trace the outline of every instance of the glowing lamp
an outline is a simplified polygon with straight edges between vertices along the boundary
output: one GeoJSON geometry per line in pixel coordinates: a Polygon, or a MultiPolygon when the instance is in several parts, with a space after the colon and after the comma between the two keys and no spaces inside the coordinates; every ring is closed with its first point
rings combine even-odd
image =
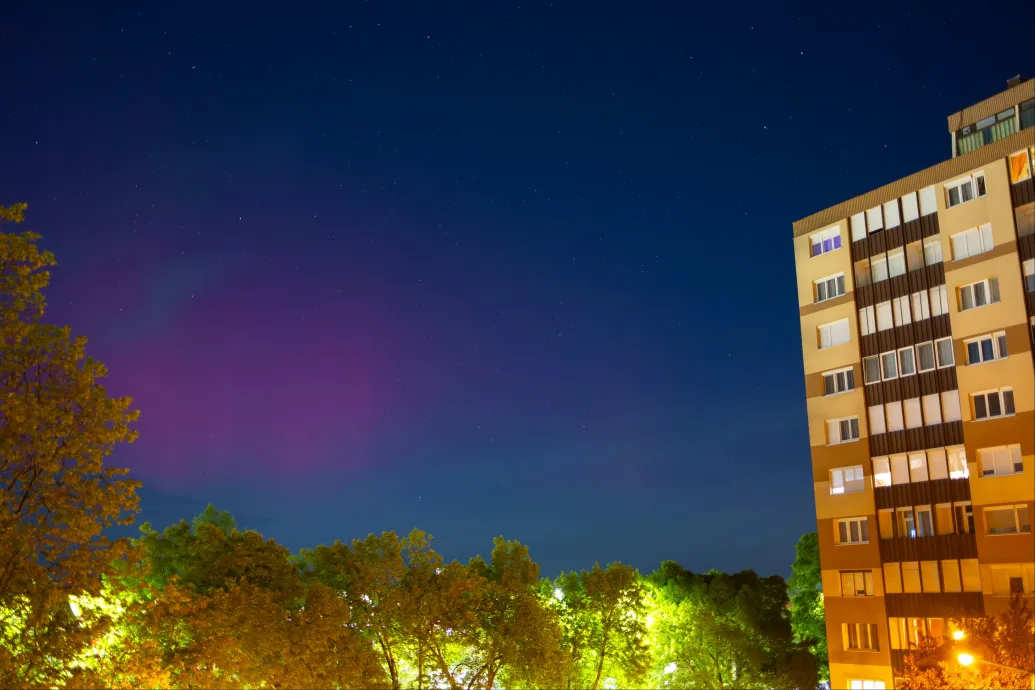
{"type": "Polygon", "coordinates": [[[960,664],[964,666],[970,666],[974,661],[973,655],[966,653],[962,653],[958,655],[957,659],[960,664]]]}

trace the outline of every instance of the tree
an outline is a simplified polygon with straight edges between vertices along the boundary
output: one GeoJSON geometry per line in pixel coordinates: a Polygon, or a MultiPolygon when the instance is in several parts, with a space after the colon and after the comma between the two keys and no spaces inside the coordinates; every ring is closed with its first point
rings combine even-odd
{"type": "MultiPolygon", "coordinates": [[[[88,622],[76,618],[69,609],[70,596],[99,593],[104,575],[114,572],[114,563],[127,557],[130,545],[127,539],[110,540],[103,530],[114,525],[130,524],[138,509],[137,482],[127,479],[128,470],[105,466],[104,461],[116,444],[136,439],[129,426],[138,418],[129,398],[110,398],[99,381],[107,374],[104,366],[86,355],[86,338],[73,337],[69,328],[44,324],[45,301],[42,292],[49,281],[49,269],[56,263],[52,254],[38,249],[39,235],[0,233],[0,532],[0,686],[57,685],[67,675],[66,664],[101,633],[108,622],[104,615],[88,622]]],[[[22,222],[25,204],[0,209],[0,222],[22,222]]]]}
{"type": "Polygon", "coordinates": [[[794,643],[787,608],[786,585],[780,577],[760,578],[750,570],[730,575],[714,571],[702,575],[688,572],[674,562],[666,562],[649,578],[655,588],[656,611],[661,620],[655,622],[656,655],[664,665],[660,674],[675,687],[714,688],[814,688],[817,682],[813,663],[807,651],[794,643]]]}
{"type": "Polygon", "coordinates": [[[498,677],[506,688],[555,686],[561,674],[560,627],[556,613],[542,604],[535,591],[540,568],[530,557],[526,545],[496,537],[489,564],[480,557],[473,558],[468,567],[481,583],[475,605],[476,624],[467,636],[468,649],[465,664],[470,671],[466,686],[491,690],[498,677]]]}
{"type": "Polygon", "coordinates": [[[555,581],[553,594],[563,627],[562,643],[569,662],[566,688],[590,687],[595,690],[608,678],[613,678],[623,687],[638,682],[646,673],[649,655],[646,643],[646,593],[638,573],[629,566],[614,561],[605,570],[596,563],[590,571],[564,573],[555,581]]]}
{"type": "Polygon", "coordinates": [[[792,567],[792,574],[789,584],[792,590],[791,605],[791,623],[796,641],[806,643],[815,660],[817,673],[821,682],[829,679],[828,655],[818,538],[818,534],[814,532],[802,535],[795,547],[796,557],[792,567]]]}
{"type": "Polygon", "coordinates": [[[1032,612],[1019,594],[1011,599],[1008,610],[992,616],[952,620],[949,628],[962,631],[964,636],[959,642],[949,638],[941,640],[925,639],[917,650],[905,657],[902,687],[906,690],[1014,689],[1031,687],[1035,673],[1035,630],[1032,612]],[[968,667],[958,663],[957,655],[966,651],[978,660],[968,667]],[[1000,666],[990,665],[981,661],[991,662],[1000,666]]]}

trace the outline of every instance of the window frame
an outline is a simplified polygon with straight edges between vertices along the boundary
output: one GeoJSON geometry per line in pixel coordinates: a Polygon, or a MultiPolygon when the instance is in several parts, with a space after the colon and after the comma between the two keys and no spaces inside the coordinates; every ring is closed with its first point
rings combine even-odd
{"type": "Polygon", "coordinates": [[[935,350],[936,368],[940,369],[955,366],[954,355],[954,349],[952,345],[952,339],[950,335],[946,337],[937,339],[933,341],[935,350]],[[949,346],[948,350],[951,355],[951,361],[946,362],[942,362],[941,349],[938,344],[947,342],[949,346]]]}
{"type": "Polygon", "coordinates": [[[1023,530],[1020,522],[1019,511],[1022,509],[1027,511],[1027,504],[1005,504],[1007,505],[988,506],[984,506],[982,512],[985,530],[984,532],[985,536],[1009,536],[1016,535],[1031,534],[1031,516],[1029,511],[1027,529],[1023,530]],[[1010,532],[990,532],[988,526],[988,512],[1004,512],[1008,510],[1012,512],[1014,520],[1014,531],[1010,532]]]}
{"type": "Polygon", "coordinates": [[[842,271],[813,281],[814,290],[813,288],[814,304],[824,303],[847,294],[845,272],[842,271]],[[821,299],[819,296],[819,288],[821,284],[828,290],[828,294],[821,299]],[[832,280],[836,291],[839,287],[841,291],[831,295],[829,292],[829,284],[832,280]]]}
{"type": "Polygon", "coordinates": [[[810,248],[810,258],[814,258],[840,249],[844,246],[841,237],[841,229],[839,224],[837,226],[814,233],[809,236],[810,248]],[[829,239],[831,242],[832,248],[828,250],[823,250],[823,242],[829,239]],[[820,251],[816,252],[816,246],[820,247],[820,251]]]}
{"type": "Polygon", "coordinates": [[[831,397],[856,390],[855,385],[854,366],[849,366],[821,373],[821,380],[823,384],[823,397],[831,397]],[[844,374],[845,388],[841,390],[837,390],[837,374],[844,374]],[[834,393],[827,393],[826,383],[827,377],[832,377],[834,390],[834,393]],[[851,385],[849,387],[849,377],[851,385]]]}
{"type": "Polygon", "coordinates": [[[1003,387],[998,389],[994,389],[976,392],[971,394],[972,414],[972,421],[983,421],[1015,416],[1016,410],[1012,387],[1003,387]],[[989,403],[992,395],[995,395],[999,405],[1000,413],[995,415],[990,414],[991,407],[989,403]],[[985,415],[981,416],[978,415],[978,406],[977,401],[979,398],[984,400],[985,415]],[[1007,407],[1013,408],[1012,411],[1007,411],[1007,407]]]}
{"type": "Polygon", "coordinates": [[[975,366],[1004,359],[1009,355],[1009,347],[1006,341],[1006,330],[1001,330],[966,339],[963,341],[966,358],[965,362],[965,366],[975,366]],[[984,357],[984,349],[982,345],[986,340],[990,342],[991,346],[992,356],[986,360],[984,357]],[[977,343],[979,357],[976,361],[971,359],[970,345],[977,343]]]}
{"type": "Polygon", "coordinates": [[[980,478],[989,478],[1009,476],[1015,476],[1024,472],[1022,450],[1020,444],[1003,445],[976,449],[980,478]],[[997,458],[993,455],[990,472],[985,466],[984,453],[996,453],[1000,451],[1005,452],[1009,471],[999,472],[997,458]]]}
{"type": "Polygon", "coordinates": [[[857,465],[831,468],[829,472],[830,490],[830,495],[842,495],[855,493],[859,493],[865,491],[865,475],[863,465],[857,465]],[[835,473],[839,473],[841,478],[840,484],[841,486],[841,491],[835,491],[835,473]],[[846,478],[846,471],[853,473],[858,472],[859,478],[850,480],[846,478]],[[854,482],[858,482],[857,488],[848,491],[849,481],[854,482]]]}
{"type": "Polygon", "coordinates": [[[957,305],[959,313],[966,312],[1000,303],[1001,299],[998,277],[995,276],[964,285],[957,287],[957,305]],[[982,304],[977,304],[978,286],[982,286],[986,301],[982,304]],[[971,306],[965,306],[965,301],[964,296],[969,288],[971,299],[971,306]]]}
{"type": "Polygon", "coordinates": [[[836,542],[837,546],[846,545],[864,545],[869,543],[869,538],[868,517],[863,516],[861,517],[854,517],[836,518],[834,522],[836,542]],[[857,541],[841,541],[840,536],[840,524],[846,524],[845,533],[850,540],[851,534],[851,524],[857,525],[857,533],[860,539],[857,541]],[[865,538],[862,537],[865,531],[865,538]]]}

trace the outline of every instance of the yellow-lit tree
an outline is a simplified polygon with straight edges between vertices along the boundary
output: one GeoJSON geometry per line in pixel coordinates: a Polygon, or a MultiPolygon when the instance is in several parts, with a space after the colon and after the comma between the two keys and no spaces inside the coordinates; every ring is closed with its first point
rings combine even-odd
{"type": "MultiPolygon", "coordinates": [[[[104,366],[86,355],[86,339],[72,336],[70,329],[44,323],[44,292],[55,257],[37,247],[38,234],[0,233],[0,524],[0,687],[55,686],[68,676],[67,664],[102,634],[110,618],[102,614],[87,620],[76,617],[69,608],[70,596],[99,594],[103,579],[128,552],[129,540],[109,540],[104,531],[109,526],[131,523],[138,508],[137,483],[127,478],[127,470],[105,466],[104,461],[117,443],[134,440],[130,425],[137,417],[128,398],[110,398],[98,381],[106,374],[104,366]]],[[[0,209],[0,222],[19,223],[24,219],[25,204],[0,209]]]]}

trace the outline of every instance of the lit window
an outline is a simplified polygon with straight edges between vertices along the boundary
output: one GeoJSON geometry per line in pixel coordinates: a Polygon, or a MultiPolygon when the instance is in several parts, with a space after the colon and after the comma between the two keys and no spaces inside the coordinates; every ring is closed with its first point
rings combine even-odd
{"type": "Polygon", "coordinates": [[[841,296],[846,293],[844,272],[818,280],[814,282],[815,293],[814,300],[816,303],[841,296]]]}
{"type": "Polygon", "coordinates": [[[900,248],[888,252],[888,265],[890,278],[906,274],[906,262],[904,249],[900,248]]]}
{"type": "Polygon", "coordinates": [[[869,434],[873,435],[885,433],[886,431],[883,405],[878,404],[868,407],[869,429],[869,434]]]}
{"type": "Polygon", "coordinates": [[[924,239],[924,255],[926,264],[929,266],[943,261],[942,245],[939,237],[935,236],[924,239]]]}
{"type": "Polygon", "coordinates": [[[901,197],[903,218],[903,222],[909,222],[915,220],[919,217],[919,210],[917,196],[915,192],[912,192],[901,197]]]}
{"type": "Polygon", "coordinates": [[[959,260],[989,251],[993,248],[992,230],[990,224],[986,223],[977,228],[972,228],[963,232],[955,234],[951,238],[954,260],[959,260]]]}
{"type": "Polygon", "coordinates": [[[832,420],[827,420],[828,440],[828,444],[836,444],[859,440],[859,426],[857,417],[832,420]]]}
{"type": "Polygon", "coordinates": [[[902,326],[911,323],[911,317],[909,297],[905,296],[902,297],[896,297],[891,300],[895,326],[902,326]]]}
{"type": "Polygon", "coordinates": [[[1031,170],[1028,158],[1028,153],[1026,150],[1010,155],[1009,159],[1009,163],[1011,183],[1014,184],[1031,178],[1031,170]]]}
{"type": "Polygon", "coordinates": [[[924,419],[926,425],[940,424],[942,421],[939,395],[936,393],[922,396],[922,403],[924,419]]]}
{"type": "Polygon", "coordinates": [[[875,317],[874,307],[869,306],[859,309],[860,329],[861,335],[865,336],[876,332],[875,317]]]}
{"type": "Polygon", "coordinates": [[[913,561],[901,562],[903,586],[903,593],[920,593],[922,590],[920,574],[919,562],[913,561]]]}
{"type": "Polygon", "coordinates": [[[854,390],[854,372],[851,366],[846,368],[822,374],[824,389],[824,395],[833,395],[844,392],[854,390]]]}
{"type": "Polygon", "coordinates": [[[1015,413],[1012,387],[989,391],[973,394],[974,420],[980,420],[1008,416],[1015,413]]]}
{"type": "Polygon", "coordinates": [[[933,185],[919,190],[920,208],[920,214],[924,216],[933,214],[937,212],[937,201],[936,203],[937,193],[936,189],[933,185]]]}
{"type": "Polygon", "coordinates": [[[883,225],[881,212],[881,208],[879,206],[868,210],[866,213],[867,217],[867,224],[869,232],[872,233],[877,232],[883,229],[883,225]]]}
{"type": "Polygon", "coordinates": [[[930,288],[931,316],[939,316],[944,314],[948,314],[948,309],[947,290],[945,284],[930,288]]]}
{"type": "Polygon", "coordinates": [[[946,447],[949,470],[949,475],[950,479],[965,479],[969,477],[969,470],[964,446],[946,447]]]}
{"type": "Polygon", "coordinates": [[[917,240],[906,245],[906,249],[907,269],[911,271],[924,267],[924,258],[921,240],[917,240]]]}
{"type": "Polygon", "coordinates": [[[862,259],[854,263],[855,286],[858,287],[866,286],[871,284],[870,264],[868,259],[862,259]]]}
{"type": "Polygon", "coordinates": [[[912,293],[911,297],[912,311],[912,317],[917,321],[924,320],[930,318],[930,307],[927,289],[912,293]]]}
{"type": "Polygon", "coordinates": [[[866,238],[866,232],[865,213],[859,213],[851,217],[850,222],[851,235],[853,242],[866,238]]]}
{"type": "MultiPolygon", "coordinates": [[[[936,593],[941,591],[938,563],[937,561],[921,561],[920,565],[923,588],[924,593],[936,593]]],[[[937,638],[938,635],[931,635],[937,638]]]]}
{"type": "Polygon", "coordinates": [[[960,567],[963,584],[963,592],[981,592],[981,588],[980,569],[978,559],[960,559],[960,567]]]}
{"type": "Polygon", "coordinates": [[[868,519],[865,517],[837,519],[836,523],[836,535],[838,539],[838,544],[842,545],[853,544],[863,544],[868,543],[868,519]]]}
{"type": "Polygon", "coordinates": [[[889,459],[886,457],[872,458],[873,472],[874,487],[888,487],[892,485],[889,459]]]}
{"type": "Polygon", "coordinates": [[[904,422],[903,418],[902,405],[900,401],[885,404],[885,411],[887,422],[887,430],[890,432],[900,431],[904,429],[904,422]]]}
{"type": "Polygon", "coordinates": [[[861,492],[865,487],[863,472],[863,468],[860,464],[856,466],[832,469],[830,473],[831,478],[830,491],[832,495],[861,492]]]}
{"type": "Polygon", "coordinates": [[[884,578],[884,589],[886,594],[897,594],[902,593],[902,584],[900,564],[897,562],[887,562],[883,564],[884,578]]]}
{"type": "Polygon", "coordinates": [[[997,596],[1009,596],[1033,593],[1033,571],[1035,564],[1017,564],[990,564],[989,568],[992,581],[992,595],[997,596]]]}
{"type": "Polygon", "coordinates": [[[876,304],[876,322],[878,331],[888,330],[892,328],[894,324],[893,317],[893,313],[890,300],[876,304]]]}
{"type": "Polygon", "coordinates": [[[961,421],[961,409],[958,390],[946,391],[941,393],[942,409],[943,422],[950,422],[961,421]]]}
{"type": "Polygon", "coordinates": [[[878,625],[871,623],[841,623],[844,650],[879,651],[878,632],[878,625]]]}
{"type": "Polygon", "coordinates": [[[926,455],[923,451],[916,453],[911,453],[908,457],[910,480],[913,483],[924,481],[928,481],[928,472],[926,455]]]}
{"type": "Polygon", "coordinates": [[[965,341],[965,345],[967,356],[967,365],[973,365],[1004,358],[1008,356],[1007,340],[1005,330],[965,341]]]}
{"type": "Polygon", "coordinates": [[[928,537],[934,535],[933,526],[933,518],[930,506],[920,506],[915,509],[917,537],[928,537]]]}
{"type": "Polygon", "coordinates": [[[850,338],[849,319],[842,319],[838,321],[822,325],[818,327],[819,342],[819,348],[824,349],[849,342],[850,338]]]}
{"type": "Polygon", "coordinates": [[[931,449],[927,451],[927,458],[930,478],[931,480],[946,479],[948,478],[946,459],[946,453],[942,447],[937,449],[931,449]]]}
{"type": "Polygon", "coordinates": [[[997,278],[992,278],[960,287],[958,291],[959,299],[959,308],[960,312],[999,302],[1000,298],[999,287],[997,278]]]}
{"type": "Polygon", "coordinates": [[[923,419],[921,411],[921,404],[919,398],[912,398],[904,401],[903,406],[905,421],[905,425],[907,429],[923,427],[923,419]]]}
{"type": "Polygon", "coordinates": [[[872,283],[877,283],[887,279],[888,277],[887,257],[883,254],[870,257],[871,275],[872,283]]]}
{"type": "Polygon", "coordinates": [[[957,560],[941,560],[941,567],[943,582],[943,591],[948,592],[961,592],[962,590],[960,575],[959,564],[957,560]]]}
{"type": "Polygon", "coordinates": [[[858,571],[840,571],[841,589],[841,595],[846,597],[873,596],[874,592],[873,587],[873,579],[871,570],[862,570],[858,571]]]}
{"type": "Polygon", "coordinates": [[[841,248],[841,238],[840,227],[838,226],[815,234],[810,237],[813,257],[841,248]]]}
{"type": "Polygon", "coordinates": [[[849,679],[849,690],[886,690],[886,686],[884,680],[860,679],[849,679]]]}
{"type": "Polygon", "coordinates": [[[989,535],[996,535],[1026,533],[1032,532],[1027,504],[1009,506],[1000,506],[984,509],[985,527],[985,533],[989,535]]]}
{"type": "Polygon", "coordinates": [[[1006,476],[1023,472],[1023,464],[1020,444],[1010,444],[1012,445],[980,449],[977,452],[982,477],[1006,476]]]}
{"type": "Polygon", "coordinates": [[[898,203],[897,199],[886,203],[883,205],[885,228],[890,229],[899,226],[900,222],[898,203]]]}

